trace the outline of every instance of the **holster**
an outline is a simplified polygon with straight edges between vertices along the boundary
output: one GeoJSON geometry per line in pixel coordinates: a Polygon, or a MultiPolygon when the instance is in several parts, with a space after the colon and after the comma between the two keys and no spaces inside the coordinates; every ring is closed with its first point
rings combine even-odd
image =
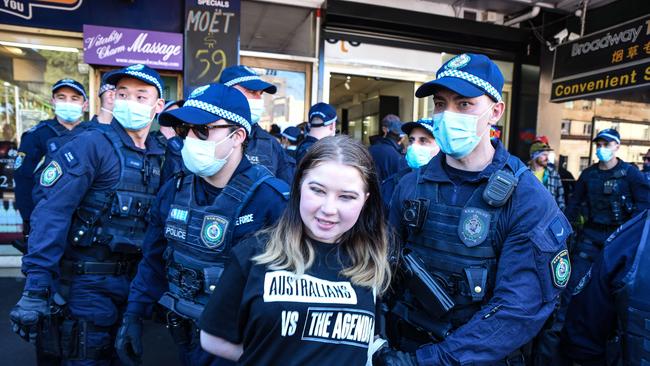
{"type": "Polygon", "coordinates": [[[424,311],[434,319],[439,319],[451,310],[455,306],[454,302],[445,291],[429,273],[427,272],[421,259],[417,257],[415,253],[410,252],[404,255],[404,267],[407,277],[407,286],[417,301],[421,304],[424,311]]]}
{"type": "Polygon", "coordinates": [[[167,327],[171,335],[174,342],[178,345],[184,345],[191,344],[193,337],[193,333],[195,332],[195,328],[192,323],[192,321],[177,314],[172,311],[167,312],[167,327]]]}
{"type": "Polygon", "coordinates": [[[57,312],[43,318],[40,323],[38,331],[38,335],[36,341],[36,347],[45,355],[53,357],[62,357],[62,348],[60,334],[60,328],[63,318],[61,313],[57,312]]]}

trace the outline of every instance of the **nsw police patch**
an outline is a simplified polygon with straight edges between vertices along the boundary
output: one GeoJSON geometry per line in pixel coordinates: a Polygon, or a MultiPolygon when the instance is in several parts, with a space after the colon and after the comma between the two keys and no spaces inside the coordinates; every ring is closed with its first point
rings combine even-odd
{"type": "Polygon", "coordinates": [[[462,54],[457,56],[452,59],[445,65],[445,69],[459,69],[463,67],[469,63],[471,59],[472,58],[468,55],[466,54],[462,54]]]}
{"type": "Polygon", "coordinates": [[[222,245],[224,241],[227,228],[228,228],[229,221],[223,217],[215,215],[206,215],[203,220],[201,232],[201,240],[208,248],[213,249],[218,247],[222,245]]]}
{"type": "Polygon", "coordinates": [[[569,280],[571,272],[571,266],[569,258],[568,252],[565,248],[555,256],[550,263],[553,281],[554,285],[559,288],[565,288],[569,280]]]}
{"type": "Polygon", "coordinates": [[[22,165],[26,154],[23,152],[19,152],[16,157],[15,161],[14,162],[14,170],[18,170],[22,165]]]}
{"type": "Polygon", "coordinates": [[[53,160],[48,165],[41,174],[40,181],[40,185],[45,187],[49,187],[53,185],[63,174],[62,170],[60,166],[57,162],[53,160]]]}
{"type": "Polygon", "coordinates": [[[462,242],[468,247],[473,247],[482,243],[487,237],[489,231],[491,216],[489,213],[481,209],[469,207],[464,209],[461,214],[458,229],[458,235],[462,242]]]}

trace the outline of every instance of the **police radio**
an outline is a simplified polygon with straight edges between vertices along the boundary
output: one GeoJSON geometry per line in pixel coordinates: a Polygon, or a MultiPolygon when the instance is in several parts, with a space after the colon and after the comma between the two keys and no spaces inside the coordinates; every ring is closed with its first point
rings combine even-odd
{"type": "Polygon", "coordinates": [[[404,201],[404,208],[402,218],[405,225],[412,228],[419,230],[422,226],[426,218],[429,205],[429,200],[427,199],[419,198],[414,200],[408,200],[404,201]]]}
{"type": "Polygon", "coordinates": [[[488,183],[483,193],[483,198],[485,202],[494,207],[500,207],[505,204],[513,193],[518,183],[518,178],[510,172],[503,170],[499,170],[491,175],[488,181],[488,183]]]}

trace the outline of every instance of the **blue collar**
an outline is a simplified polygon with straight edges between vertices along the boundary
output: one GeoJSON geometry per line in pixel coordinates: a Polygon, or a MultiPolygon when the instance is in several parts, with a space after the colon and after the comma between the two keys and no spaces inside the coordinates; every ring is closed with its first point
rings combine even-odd
{"type": "Polygon", "coordinates": [[[131,138],[126,131],[118,121],[114,117],[110,125],[121,139],[124,145],[135,151],[144,152],[155,155],[164,154],[164,149],[158,144],[150,133],[148,135],[145,141],[146,151],[136,146],[131,138]]]}
{"type": "MultiPolygon", "coordinates": [[[[422,170],[421,177],[424,179],[437,182],[447,182],[451,183],[447,170],[446,156],[443,152],[439,152],[422,170]]],[[[471,181],[476,181],[487,180],[496,171],[503,169],[510,155],[500,141],[499,139],[491,143],[496,150],[491,163],[471,181]]]]}

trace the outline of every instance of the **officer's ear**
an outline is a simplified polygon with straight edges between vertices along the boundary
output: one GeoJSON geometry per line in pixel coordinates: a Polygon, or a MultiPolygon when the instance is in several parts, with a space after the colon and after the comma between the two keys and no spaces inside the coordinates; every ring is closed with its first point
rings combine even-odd
{"type": "Polygon", "coordinates": [[[165,102],[165,100],[159,97],[154,105],[154,109],[153,107],[154,114],[158,114],[162,112],[164,108],[165,102]]]}
{"type": "Polygon", "coordinates": [[[82,106],[82,110],[83,112],[87,112],[88,111],[89,103],[87,99],[86,102],[85,100],[82,106]]]}
{"type": "Polygon", "coordinates": [[[231,137],[234,141],[234,145],[235,147],[239,147],[243,144],[246,139],[247,135],[245,130],[243,129],[245,128],[238,128],[238,129],[234,131],[231,137]]]}
{"type": "Polygon", "coordinates": [[[488,114],[490,115],[489,122],[490,125],[496,125],[496,124],[500,119],[504,113],[505,111],[505,104],[503,101],[499,102],[498,102],[491,107],[491,112],[488,114]]]}

